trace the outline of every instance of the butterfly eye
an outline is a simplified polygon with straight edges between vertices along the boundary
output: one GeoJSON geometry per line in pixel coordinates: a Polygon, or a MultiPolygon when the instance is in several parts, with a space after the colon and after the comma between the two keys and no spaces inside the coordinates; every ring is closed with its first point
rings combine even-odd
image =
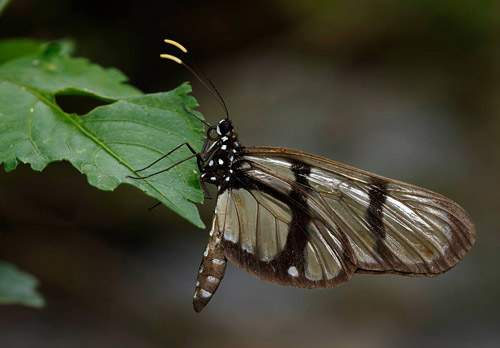
{"type": "Polygon", "coordinates": [[[218,124],[217,129],[217,133],[222,136],[226,135],[232,131],[232,125],[230,121],[226,120],[223,120],[218,124]]]}

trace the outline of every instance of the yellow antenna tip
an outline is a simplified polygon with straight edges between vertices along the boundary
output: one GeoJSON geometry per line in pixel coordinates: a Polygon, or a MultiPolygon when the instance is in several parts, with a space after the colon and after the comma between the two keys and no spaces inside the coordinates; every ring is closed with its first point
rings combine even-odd
{"type": "Polygon", "coordinates": [[[187,49],[179,43],[175,41],[167,39],[164,39],[164,41],[165,43],[173,45],[177,47],[182,51],[185,53],[187,53],[187,49]]]}
{"type": "Polygon", "coordinates": [[[161,59],[162,58],[171,60],[179,64],[182,64],[182,61],[178,58],[174,56],[167,54],[160,54],[161,59]]]}

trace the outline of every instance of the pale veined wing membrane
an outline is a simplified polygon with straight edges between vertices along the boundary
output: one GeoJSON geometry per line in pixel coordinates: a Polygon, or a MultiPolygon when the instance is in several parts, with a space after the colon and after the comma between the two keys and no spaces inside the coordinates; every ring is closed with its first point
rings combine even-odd
{"type": "Polygon", "coordinates": [[[302,287],[332,287],[349,279],[353,272],[353,266],[342,259],[341,244],[336,241],[331,243],[323,237],[333,234],[322,222],[313,218],[306,210],[306,205],[301,203],[301,198],[295,183],[282,181],[278,176],[268,177],[265,172],[244,169],[239,175],[235,173],[233,186],[220,195],[217,211],[223,211],[225,205],[225,225],[220,227],[224,232],[224,247],[226,257],[239,267],[264,280],[282,285],[302,287]],[[295,189],[297,197],[293,197],[295,189]],[[256,177],[251,177],[250,171],[256,177]]]}
{"type": "MultiPolygon", "coordinates": [[[[467,214],[456,203],[437,194],[411,185],[387,179],[315,156],[296,151],[270,148],[246,148],[244,160],[251,164],[245,170],[244,179],[239,179],[249,186],[250,179],[264,184],[268,191],[278,187],[295,187],[305,199],[299,203],[284,190],[282,200],[291,202],[309,215],[309,221],[316,223],[315,229],[323,239],[311,245],[327,245],[336,250],[339,256],[356,267],[358,272],[393,273],[417,276],[432,276],[443,272],[454,266],[463,256],[475,241],[474,227],[467,214]],[[302,162],[309,168],[307,172],[297,174],[304,180],[296,180],[297,171],[292,171],[292,163],[302,162]],[[318,224],[324,224],[324,229],[317,227],[318,224]]],[[[266,233],[259,229],[257,233],[266,233]]],[[[307,257],[309,250],[303,254],[307,257]]]]}
{"type": "MultiPolygon", "coordinates": [[[[364,257],[357,257],[357,266],[378,271],[391,270],[409,273],[439,273],[452,266],[445,263],[436,267],[432,267],[430,258],[446,261],[441,251],[446,250],[448,241],[444,236],[440,236],[440,231],[435,229],[421,218],[414,210],[401,205],[399,201],[391,197],[387,190],[387,198],[384,204],[382,216],[384,232],[384,236],[371,235],[363,240],[371,241],[370,250],[376,251],[377,260],[364,257]]],[[[371,233],[371,227],[366,221],[366,213],[370,205],[369,193],[358,184],[340,186],[341,191],[344,195],[340,204],[350,208],[350,217],[357,218],[362,230],[371,233]]],[[[351,235],[359,231],[351,227],[351,235]]],[[[360,251],[361,248],[354,248],[360,251]]]]}

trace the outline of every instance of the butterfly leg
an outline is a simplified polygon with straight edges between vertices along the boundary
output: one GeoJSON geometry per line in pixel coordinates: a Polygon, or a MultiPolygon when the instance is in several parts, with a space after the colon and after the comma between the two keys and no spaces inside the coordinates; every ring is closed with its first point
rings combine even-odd
{"type": "Polygon", "coordinates": [[[188,148],[192,153],[193,154],[198,154],[198,152],[196,152],[188,142],[185,142],[178,145],[171,150],[167,153],[163,155],[159,158],[147,166],[143,168],[134,171],[137,172],[143,171],[151,167],[157,163],[170,155],[177,150],[183,146],[187,146],[188,148]]]}
{"type": "Polygon", "coordinates": [[[211,199],[213,198],[208,190],[208,189],[205,182],[201,179],[199,182],[201,187],[204,192],[204,198],[207,199],[211,199]]]}
{"type": "Polygon", "coordinates": [[[148,175],[141,177],[136,177],[128,175],[126,175],[126,177],[131,179],[135,179],[139,180],[140,179],[144,179],[166,172],[175,167],[197,156],[197,154],[195,154],[190,156],[189,156],[175,163],[167,168],[148,175]]]}
{"type": "Polygon", "coordinates": [[[143,177],[136,177],[127,175],[126,178],[137,179],[144,179],[165,172],[186,161],[192,158],[197,157],[197,163],[198,167],[203,173],[203,159],[200,153],[194,150],[194,149],[188,142],[184,142],[168,152],[168,153],[162,156],[147,166],[134,172],[139,172],[147,169],[151,167],[177,150],[183,146],[187,146],[190,151],[194,154],[186,158],[175,163],[169,167],[165,169],[151,174],[143,177]]]}

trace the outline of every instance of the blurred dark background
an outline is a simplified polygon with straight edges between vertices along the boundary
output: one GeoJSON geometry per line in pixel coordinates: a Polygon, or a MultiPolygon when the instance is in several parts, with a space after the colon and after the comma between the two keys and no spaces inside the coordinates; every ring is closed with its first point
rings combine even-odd
{"type": "MultiPolygon", "coordinates": [[[[14,0],[0,19],[0,38],[29,37],[47,40],[72,37],[78,44],[77,54],[105,66],[117,67],[130,77],[131,83],[146,92],[166,91],[193,77],[176,64],[158,58],[159,53],[176,52],[161,42],[164,37],[181,41],[204,67],[225,98],[244,145],[271,145],[299,149],[428,188],[454,199],[468,211],[477,225],[478,240],[468,255],[452,271],[433,279],[359,275],[335,290],[302,290],[266,284],[230,265],[217,295],[200,315],[190,307],[195,279],[208,231],[199,230],[161,206],[150,213],[147,209],[156,202],[132,187],[121,187],[112,193],[96,190],[68,163],[52,163],[41,174],[22,164],[12,173],[0,172],[0,257],[39,277],[48,306],[41,310],[12,306],[0,306],[0,347],[354,347],[421,346],[500,347],[499,253],[500,95],[500,3],[496,1],[262,1],[122,1],[14,0]]],[[[217,122],[223,112],[207,91],[194,81],[194,92],[208,121],[217,122]]],[[[200,208],[204,221],[209,225],[215,202],[209,200],[200,208]]]]}

